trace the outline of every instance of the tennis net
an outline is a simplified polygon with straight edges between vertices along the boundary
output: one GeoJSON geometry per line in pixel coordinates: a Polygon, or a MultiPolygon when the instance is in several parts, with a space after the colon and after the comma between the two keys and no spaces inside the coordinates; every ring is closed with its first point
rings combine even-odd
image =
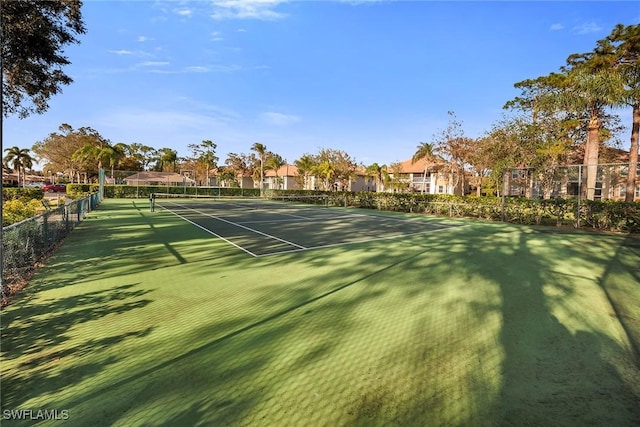
{"type": "Polygon", "coordinates": [[[207,208],[222,210],[259,210],[290,209],[310,207],[327,207],[329,203],[329,199],[327,195],[274,195],[262,197],[201,195],[158,193],[151,193],[150,198],[151,212],[159,207],[171,210],[173,208],[186,205],[190,207],[207,208]]]}

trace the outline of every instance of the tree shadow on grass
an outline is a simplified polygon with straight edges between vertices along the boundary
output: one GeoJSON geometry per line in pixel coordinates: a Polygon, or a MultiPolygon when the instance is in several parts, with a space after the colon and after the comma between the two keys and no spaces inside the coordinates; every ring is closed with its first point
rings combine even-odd
{"type": "Polygon", "coordinates": [[[141,330],[124,332],[102,338],[90,337],[81,341],[75,338],[71,346],[68,342],[72,336],[69,330],[83,323],[97,320],[109,315],[120,315],[145,306],[152,301],[143,297],[151,291],[136,289],[135,283],[106,290],[97,291],[50,301],[24,302],[17,301],[15,305],[3,311],[2,318],[2,337],[3,381],[2,404],[3,408],[17,408],[29,399],[61,389],[95,375],[117,361],[118,357],[110,356],[99,362],[95,362],[101,352],[125,341],[145,337],[151,333],[153,326],[141,330]],[[84,362],[84,357],[89,357],[90,362],[84,362]]]}
{"type": "Polygon", "coordinates": [[[615,254],[607,265],[604,273],[600,280],[600,284],[631,344],[635,359],[636,366],[640,369],[640,237],[628,235],[618,247],[615,254]]]}
{"type": "MultiPolygon", "coordinates": [[[[442,319],[425,315],[417,332],[426,331],[421,349],[408,346],[386,361],[380,370],[394,372],[403,353],[412,354],[414,375],[406,379],[414,393],[412,397],[403,396],[392,379],[380,382],[370,389],[362,392],[353,410],[355,425],[370,425],[382,422],[397,425],[526,425],[610,425],[631,426],[640,424],[640,375],[629,365],[629,351],[611,336],[585,321],[579,330],[571,329],[556,316],[559,306],[564,316],[580,316],[590,307],[578,294],[581,286],[594,286],[593,277],[552,272],[557,256],[566,256],[565,263],[587,261],[595,270],[602,267],[608,257],[597,258],[580,253],[580,247],[565,246],[564,239],[537,240],[527,227],[503,234],[455,236],[443,244],[432,246],[434,259],[430,271],[424,275],[424,288],[440,276],[461,274],[470,278],[466,286],[471,288],[494,283],[501,303],[487,304],[493,297],[472,301],[462,299],[449,301],[451,314],[442,319]],[[478,327],[497,314],[503,323],[496,338],[502,349],[500,360],[494,350],[480,346],[477,353],[464,354],[473,348],[474,333],[481,334],[491,331],[478,327]],[[446,336],[438,341],[432,332],[438,328],[438,322],[445,322],[449,328],[459,322],[459,334],[446,336]],[[493,392],[484,371],[498,368],[501,382],[496,396],[493,392]],[[565,305],[566,298],[575,306],[565,305]],[[472,330],[463,330],[465,324],[472,330]]],[[[457,290],[441,289],[431,294],[434,308],[440,305],[437,301],[439,294],[461,295],[457,290]]],[[[412,298],[418,297],[421,291],[415,285],[407,285],[404,293],[412,298]]],[[[408,264],[404,270],[411,271],[421,266],[408,264]]],[[[425,308],[425,314],[432,310],[430,303],[425,308]]]]}
{"type": "Polygon", "coordinates": [[[114,202],[108,206],[100,207],[68,236],[63,245],[44,263],[55,270],[57,280],[51,280],[37,271],[30,285],[22,294],[29,293],[32,286],[36,284],[39,291],[58,288],[91,280],[110,278],[181,265],[188,262],[209,261],[213,259],[232,254],[234,248],[227,248],[227,245],[203,235],[202,231],[172,215],[158,215],[151,221],[148,214],[138,208],[133,210],[128,203],[114,202]],[[204,237],[214,247],[222,249],[218,251],[203,251],[201,241],[204,237]],[[197,240],[198,244],[188,244],[197,240]]]}
{"type": "MultiPolygon", "coordinates": [[[[59,400],[72,414],[74,424],[187,425],[287,425],[330,424],[328,416],[334,415],[341,425],[430,425],[430,420],[449,421],[449,425],[488,424],[571,425],[602,421],[601,413],[616,412],[622,426],[636,419],[631,399],[635,396],[613,365],[603,355],[620,346],[596,331],[570,331],[552,311],[557,298],[544,292],[552,285],[561,295],[571,296],[575,283],[552,272],[533,250],[526,228],[505,236],[482,233],[465,235],[461,230],[422,246],[414,241],[385,250],[386,244],[362,245],[366,254],[353,263],[351,248],[294,254],[272,261],[276,263],[296,262],[310,266],[332,266],[320,274],[305,276],[304,282],[283,276],[284,286],[250,288],[257,297],[242,300],[254,310],[205,319],[184,329],[186,336],[169,336],[153,348],[136,346],[130,356],[131,367],[86,386],[84,390],[72,389],[59,400]],[[439,336],[442,347],[436,347],[433,333],[446,324],[459,323],[459,328],[480,325],[473,330],[481,333],[483,321],[493,316],[502,318],[503,328],[498,330],[496,346],[505,352],[503,360],[487,361],[485,352],[457,357],[472,337],[461,328],[458,334],[439,336]],[[377,350],[370,342],[385,346],[379,331],[368,323],[384,328],[387,320],[362,315],[362,311],[383,310],[390,301],[396,303],[387,322],[413,322],[418,345],[386,349],[370,359],[368,354],[377,350]],[[471,279],[459,288],[476,286],[472,279],[481,277],[501,298],[500,303],[486,303],[486,299],[430,301],[449,294],[458,295],[458,289],[448,290],[439,279],[456,270],[471,279]],[[483,392],[488,388],[480,371],[491,363],[500,364],[502,370],[499,399],[483,392]],[[405,310],[415,298],[424,298],[424,310],[403,318],[405,310]],[[411,393],[402,395],[396,388],[403,385],[397,373],[407,375],[411,393]],[[366,330],[360,349],[345,337],[356,337],[366,330]],[[316,396],[316,390],[332,393],[347,402],[331,400],[332,396],[316,396]],[[468,311],[468,318],[457,318],[459,305],[468,311]],[[401,278],[411,271],[411,280],[389,280],[392,274],[401,278]],[[441,319],[429,315],[432,307],[441,309],[441,319]],[[343,379],[355,369],[356,377],[343,379]],[[386,300],[393,293],[400,298],[386,300]]],[[[86,371],[97,375],[118,362],[117,355],[85,366],[86,371]]],[[[60,375],[35,377],[47,384],[42,389],[54,390],[60,375]]],[[[112,346],[148,332],[144,330],[115,337],[112,346]]],[[[35,392],[20,391],[36,398],[35,392]]],[[[256,263],[268,266],[267,259],[256,263]]]]}
{"type": "MultiPolygon", "coordinates": [[[[193,425],[199,422],[209,425],[235,425],[244,423],[244,418],[280,386],[290,374],[303,375],[305,367],[330,354],[333,348],[343,340],[343,334],[356,326],[348,313],[372,299],[377,299],[385,292],[381,287],[374,289],[365,287],[348,299],[332,298],[338,292],[354,287],[382,270],[393,268],[387,264],[346,283],[342,282],[318,294],[317,288],[324,284],[326,277],[312,277],[308,286],[286,290],[287,296],[265,294],[256,310],[234,319],[221,319],[193,329],[178,343],[167,342],[166,346],[145,350],[152,352],[162,349],[154,359],[133,369],[126,375],[112,378],[63,403],[75,414],[77,423],[90,422],[91,416],[87,408],[109,408],[110,413],[103,418],[102,424],[117,423],[120,416],[126,417],[127,422],[169,425],[180,420],[193,425]],[[315,325],[313,329],[324,334],[321,341],[303,334],[310,341],[301,353],[282,367],[279,362],[283,357],[305,316],[313,316],[315,325]],[[171,408],[165,412],[166,419],[159,421],[157,409],[147,421],[143,408],[154,405],[171,408]],[[179,343],[189,343],[192,347],[184,347],[179,343]],[[120,396],[132,397],[124,401],[120,396]]],[[[369,266],[362,265],[363,274],[369,266]]]]}
{"type": "MultiPolygon", "coordinates": [[[[640,422],[639,389],[623,377],[610,355],[625,352],[612,338],[596,330],[579,330],[571,333],[553,313],[552,307],[574,292],[568,284],[561,283],[563,279],[549,271],[549,264],[543,263],[542,256],[531,252],[531,234],[525,229],[520,233],[519,242],[513,242],[508,256],[496,257],[491,252],[499,251],[500,247],[474,247],[478,259],[473,265],[483,265],[487,271],[487,277],[497,278],[503,303],[501,309],[503,325],[500,337],[505,353],[503,365],[503,382],[499,413],[502,425],[633,425],[640,422]],[[502,263],[518,265],[518,270],[510,269],[509,274],[497,275],[489,271],[500,271],[502,263]],[[550,290],[555,290],[557,296],[550,295],[550,290]]],[[[570,264],[573,259],[569,258],[564,261],[570,264]]],[[[564,252],[557,250],[555,257],[564,252]]],[[[593,259],[595,269],[597,260],[593,259]]]]}
{"type": "Polygon", "coordinates": [[[50,301],[45,300],[34,303],[18,304],[10,309],[3,312],[2,319],[2,348],[1,352],[4,357],[11,359],[27,354],[40,352],[43,348],[55,346],[68,339],[66,335],[69,329],[78,324],[98,319],[110,314],[118,314],[146,306],[151,300],[143,298],[150,290],[135,290],[136,284],[128,284],[109,289],[91,292],[62,298],[50,301]]]}

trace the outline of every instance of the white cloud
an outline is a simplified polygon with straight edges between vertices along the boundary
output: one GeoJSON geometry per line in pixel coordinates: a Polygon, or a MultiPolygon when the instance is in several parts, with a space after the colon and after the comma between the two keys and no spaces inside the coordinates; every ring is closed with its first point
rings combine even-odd
{"type": "Polygon", "coordinates": [[[211,41],[220,41],[225,40],[221,37],[221,33],[217,31],[216,31],[211,34],[211,41]]]}
{"type": "Polygon", "coordinates": [[[191,17],[193,14],[193,10],[189,9],[175,9],[174,12],[180,16],[185,17],[191,17]]]}
{"type": "Polygon", "coordinates": [[[147,61],[140,63],[136,64],[136,67],[151,67],[166,66],[170,65],[170,62],[164,61],[147,61]]]}
{"type": "Polygon", "coordinates": [[[565,26],[559,23],[554,23],[556,24],[552,24],[550,28],[551,31],[556,31],[563,30],[565,26]]]}
{"type": "Polygon", "coordinates": [[[109,53],[112,53],[118,55],[130,55],[134,54],[134,52],[122,49],[120,50],[108,50],[109,53]]]}
{"type": "Polygon", "coordinates": [[[586,22],[580,25],[573,27],[573,32],[580,35],[589,34],[601,31],[602,27],[592,21],[588,22],[586,22]]]}
{"type": "Polygon", "coordinates": [[[198,72],[200,73],[207,72],[211,71],[210,68],[203,66],[189,66],[185,68],[186,73],[187,72],[198,72]]]}
{"type": "Polygon", "coordinates": [[[286,126],[294,124],[300,121],[300,119],[298,116],[285,114],[276,112],[265,112],[260,114],[260,120],[270,125],[279,126],[286,126]]]}
{"type": "Polygon", "coordinates": [[[283,19],[286,15],[274,10],[284,0],[214,0],[212,3],[215,8],[210,17],[216,20],[233,19],[248,19],[271,20],[283,19]]]}
{"type": "Polygon", "coordinates": [[[138,42],[144,43],[143,42],[154,40],[153,39],[145,36],[144,36],[138,36],[136,40],[138,42]]]}
{"type": "Polygon", "coordinates": [[[240,71],[243,69],[241,66],[233,64],[229,65],[219,64],[212,64],[214,65],[201,66],[203,65],[188,66],[184,68],[183,72],[196,72],[200,73],[209,72],[231,72],[240,71]]]}

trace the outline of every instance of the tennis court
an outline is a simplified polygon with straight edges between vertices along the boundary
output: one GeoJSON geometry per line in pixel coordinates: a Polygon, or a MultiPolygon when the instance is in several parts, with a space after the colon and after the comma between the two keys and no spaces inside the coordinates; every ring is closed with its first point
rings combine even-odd
{"type": "Polygon", "coordinates": [[[400,239],[418,235],[437,232],[462,225],[433,218],[409,217],[405,215],[384,214],[343,208],[327,207],[324,198],[296,198],[292,201],[281,198],[270,200],[258,198],[240,198],[186,197],[172,196],[167,198],[158,197],[155,202],[155,209],[167,211],[225,241],[252,256],[258,257],[338,246],[370,242],[378,240],[400,239]]]}

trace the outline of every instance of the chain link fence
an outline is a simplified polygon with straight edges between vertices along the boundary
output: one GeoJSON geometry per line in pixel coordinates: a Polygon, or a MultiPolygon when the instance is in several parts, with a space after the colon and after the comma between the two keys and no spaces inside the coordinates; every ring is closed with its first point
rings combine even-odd
{"type": "Polygon", "coordinates": [[[531,198],[560,198],[575,197],[593,200],[624,200],[628,191],[633,193],[635,200],[640,200],[640,182],[637,177],[634,184],[629,186],[628,180],[630,163],[606,163],[608,164],[558,166],[541,170],[533,168],[519,168],[509,171],[505,177],[505,193],[510,196],[515,196],[531,198]]]}
{"type": "Polygon", "coordinates": [[[38,262],[68,235],[99,203],[102,199],[100,193],[95,193],[87,197],[80,199],[67,201],[64,205],[52,208],[37,216],[3,228],[2,249],[2,295],[3,301],[13,288],[21,285],[29,278],[34,271],[38,262]]]}

